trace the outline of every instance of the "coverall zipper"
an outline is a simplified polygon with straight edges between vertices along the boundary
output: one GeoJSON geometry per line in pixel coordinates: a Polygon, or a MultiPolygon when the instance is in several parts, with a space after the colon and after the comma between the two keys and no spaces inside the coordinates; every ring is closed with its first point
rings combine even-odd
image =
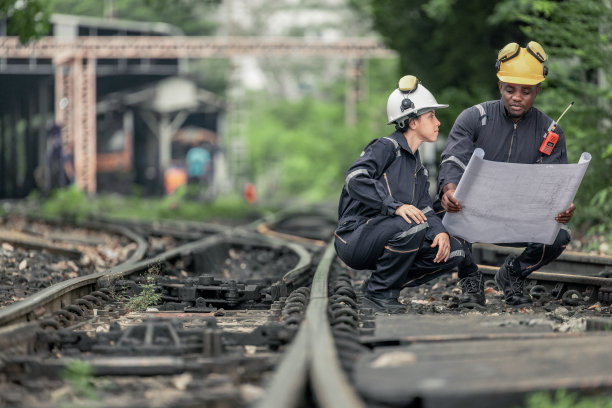
{"type": "Polygon", "coordinates": [[[420,169],[420,164],[417,159],[416,165],[415,163],[415,168],[413,182],[413,187],[412,196],[410,204],[413,204],[415,196],[416,185],[417,181],[417,174],[420,169]]]}
{"type": "Polygon", "coordinates": [[[384,178],[387,186],[388,191],[390,196],[392,197],[392,193],[390,187],[386,171],[385,173],[383,173],[384,178]]]}
{"type": "Polygon", "coordinates": [[[513,128],[513,132],[511,140],[507,162],[511,161],[510,160],[510,158],[512,151],[513,141],[516,134],[517,123],[514,123],[513,128]]]}

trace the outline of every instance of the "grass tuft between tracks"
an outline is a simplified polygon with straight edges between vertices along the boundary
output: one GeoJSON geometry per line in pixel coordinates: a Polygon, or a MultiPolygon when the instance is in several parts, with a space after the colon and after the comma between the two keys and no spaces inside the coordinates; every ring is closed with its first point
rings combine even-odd
{"type": "Polygon", "coordinates": [[[161,299],[161,294],[156,292],[156,281],[154,275],[149,275],[145,277],[146,283],[142,283],[140,286],[141,292],[137,295],[129,299],[127,303],[127,308],[132,312],[145,312],[149,307],[157,305],[161,299]]]}
{"type": "Polygon", "coordinates": [[[180,191],[170,196],[156,197],[125,196],[116,194],[100,194],[91,196],[73,186],[54,191],[49,198],[42,199],[36,194],[31,195],[28,199],[29,208],[38,208],[38,215],[51,220],[67,220],[77,222],[82,222],[101,217],[117,219],[156,220],[164,219],[173,220],[218,221],[230,223],[239,223],[259,218],[272,210],[258,204],[251,204],[238,194],[221,196],[205,201],[185,198],[185,191],[180,191]]]}
{"type": "Polygon", "coordinates": [[[529,396],[528,395],[526,407],[529,408],[612,408],[612,395],[586,396],[582,397],[579,395],[562,389],[555,392],[556,393],[542,392],[534,393],[529,396]]]}

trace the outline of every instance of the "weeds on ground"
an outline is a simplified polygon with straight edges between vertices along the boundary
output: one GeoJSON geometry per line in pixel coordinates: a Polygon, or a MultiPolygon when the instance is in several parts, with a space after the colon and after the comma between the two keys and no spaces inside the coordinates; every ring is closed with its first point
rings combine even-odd
{"type": "Polygon", "coordinates": [[[156,276],[161,272],[161,264],[150,266],[148,270],[148,275],[145,276],[146,283],[141,284],[141,292],[137,295],[129,299],[126,306],[129,311],[136,312],[142,312],[146,311],[148,307],[155,305],[161,300],[161,294],[156,292],[156,276]]]}
{"type": "Polygon", "coordinates": [[[581,397],[577,394],[571,393],[565,390],[558,390],[553,394],[546,392],[538,392],[530,395],[527,400],[526,408],[612,408],[612,396],[581,397]]]}
{"type": "Polygon", "coordinates": [[[89,400],[98,400],[99,398],[92,380],[94,373],[94,367],[89,361],[74,360],[69,362],[68,362],[62,373],[63,377],[70,386],[72,391],[77,398],[83,398],[89,400]]]}

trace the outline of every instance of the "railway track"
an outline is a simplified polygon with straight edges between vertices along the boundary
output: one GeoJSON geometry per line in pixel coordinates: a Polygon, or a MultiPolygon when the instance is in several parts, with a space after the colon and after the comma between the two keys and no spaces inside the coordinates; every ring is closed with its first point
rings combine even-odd
{"type": "Polygon", "coordinates": [[[406,314],[393,316],[377,314],[361,306],[360,285],[367,272],[349,269],[337,259],[330,238],[336,223],[322,212],[276,214],[240,228],[175,223],[130,223],[123,225],[147,243],[143,259],[109,268],[102,273],[71,279],[0,310],[0,401],[6,406],[30,406],[55,407],[76,402],[83,406],[147,406],[368,407],[393,406],[437,407],[456,406],[524,406],[530,394],[564,389],[585,393],[610,395],[612,380],[605,358],[611,342],[612,279],[607,274],[609,258],[566,253],[545,272],[533,273],[527,287],[535,301],[531,308],[506,308],[501,295],[490,279],[508,252],[502,247],[474,246],[482,270],[487,277],[486,310],[459,310],[457,277],[449,274],[417,288],[404,289],[400,299],[409,306],[406,314]],[[141,297],[152,282],[160,299],[145,311],[130,310],[129,300],[141,297]],[[86,384],[75,384],[76,372],[86,384]]]}
{"type": "Polygon", "coordinates": [[[122,264],[129,264],[141,259],[145,256],[147,245],[143,238],[124,226],[98,223],[78,226],[47,222],[29,218],[9,216],[0,219],[0,261],[3,267],[0,273],[0,306],[7,306],[15,302],[73,278],[99,273],[109,268],[122,264]]]}

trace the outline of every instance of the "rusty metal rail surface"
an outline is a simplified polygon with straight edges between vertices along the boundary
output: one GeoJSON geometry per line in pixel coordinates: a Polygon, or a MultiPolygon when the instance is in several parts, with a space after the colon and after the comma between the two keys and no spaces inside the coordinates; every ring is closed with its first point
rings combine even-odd
{"type": "Polygon", "coordinates": [[[321,209],[313,209],[309,211],[303,210],[298,212],[290,210],[286,211],[280,211],[269,215],[247,226],[248,229],[255,230],[262,234],[291,242],[295,242],[308,247],[315,247],[319,248],[326,247],[329,239],[333,237],[333,233],[337,225],[337,215],[321,209]]]}
{"type": "Polygon", "coordinates": [[[138,274],[146,270],[153,265],[160,262],[206,250],[222,243],[234,243],[254,245],[285,246],[295,253],[299,259],[298,264],[284,275],[282,280],[287,285],[297,285],[308,279],[305,275],[311,263],[311,255],[299,245],[290,243],[286,244],[278,240],[246,232],[235,231],[206,238],[201,240],[178,247],[158,255],[152,259],[146,259],[135,262],[131,261],[98,273],[65,281],[41,291],[34,295],[8,306],[0,311],[0,326],[5,326],[17,323],[40,319],[53,314],[95,291],[108,286],[114,281],[138,274]]]}
{"type": "Polygon", "coordinates": [[[102,223],[116,224],[131,228],[143,234],[164,234],[172,236],[182,236],[186,238],[192,238],[196,240],[200,239],[207,235],[217,234],[227,232],[228,227],[223,225],[215,224],[204,222],[180,220],[154,220],[116,219],[108,217],[99,217],[97,222],[102,223]]]}
{"type": "Polygon", "coordinates": [[[340,365],[328,317],[328,281],[332,263],[336,256],[333,241],[328,246],[317,268],[312,284],[309,304],[306,313],[306,318],[302,324],[299,332],[276,372],[267,390],[266,395],[258,404],[257,408],[272,407],[278,407],[289,408],[303,406],[307,381],[310,385],[317,405],[325,408],[346,407],[352,407],[357,408],[365,406],[349,381],[340,365]]]}
{"type": "MultiPolygon", "coordinates": [[[[76,299],[83,297],[95,290],[98,280],[109,272],[103,271],[89,275],[75,278],[58,283],[20,301],[12,304],[0,310],[0,326],[4,326],[19,322],[34,320],[40,317],[45,313],[53,313],[72,303],[76,299]]],[[[123,263],[113,268],[121,270],[127,269],[141,259],[145,253],[148,245],[144,239],[126,227],[115,225],[97,225],[95,227],[126,236],[138,244],[137,250],[123,263]]],[[[95,226],[91,223],[90,228],[95,226]]]]}
{"type": "MultiPolygon", "coordinates": [[[[574,306],[584,302],[589,303],[601,302],[608,303],[612,300],[612,278],[608,278],[592,276],[576,275],[567,273],[541,272],[537,271],[530,274],[527,278],[527,283],[526,287],[533,298],[537,299],[545,295],[554,297],[558,299],[562,299],[565,304],[574,306]]],[[[499,268],[495,266],[483,265],[479,264],[479,268],[484,275],[492,279],[499,268]]]]}
{"type": "MultiPolygon", "coordinates": [[[[542,272],[552,271],[558,273],[568,273],[576,275],[598,276],[605,277],[612,277],[612,256],[606,255],[596,255],[571,251],[564,251],[556,260],[547,265],[543,266],[540,270],[542,272]]],[[[473,244],[473,254],[478,262],[491,265],[502,264],[505,257],[511,254],[517,255],[521,253],[524,248],[507,247],[490,244],[479,244],[473,244]]]]}

